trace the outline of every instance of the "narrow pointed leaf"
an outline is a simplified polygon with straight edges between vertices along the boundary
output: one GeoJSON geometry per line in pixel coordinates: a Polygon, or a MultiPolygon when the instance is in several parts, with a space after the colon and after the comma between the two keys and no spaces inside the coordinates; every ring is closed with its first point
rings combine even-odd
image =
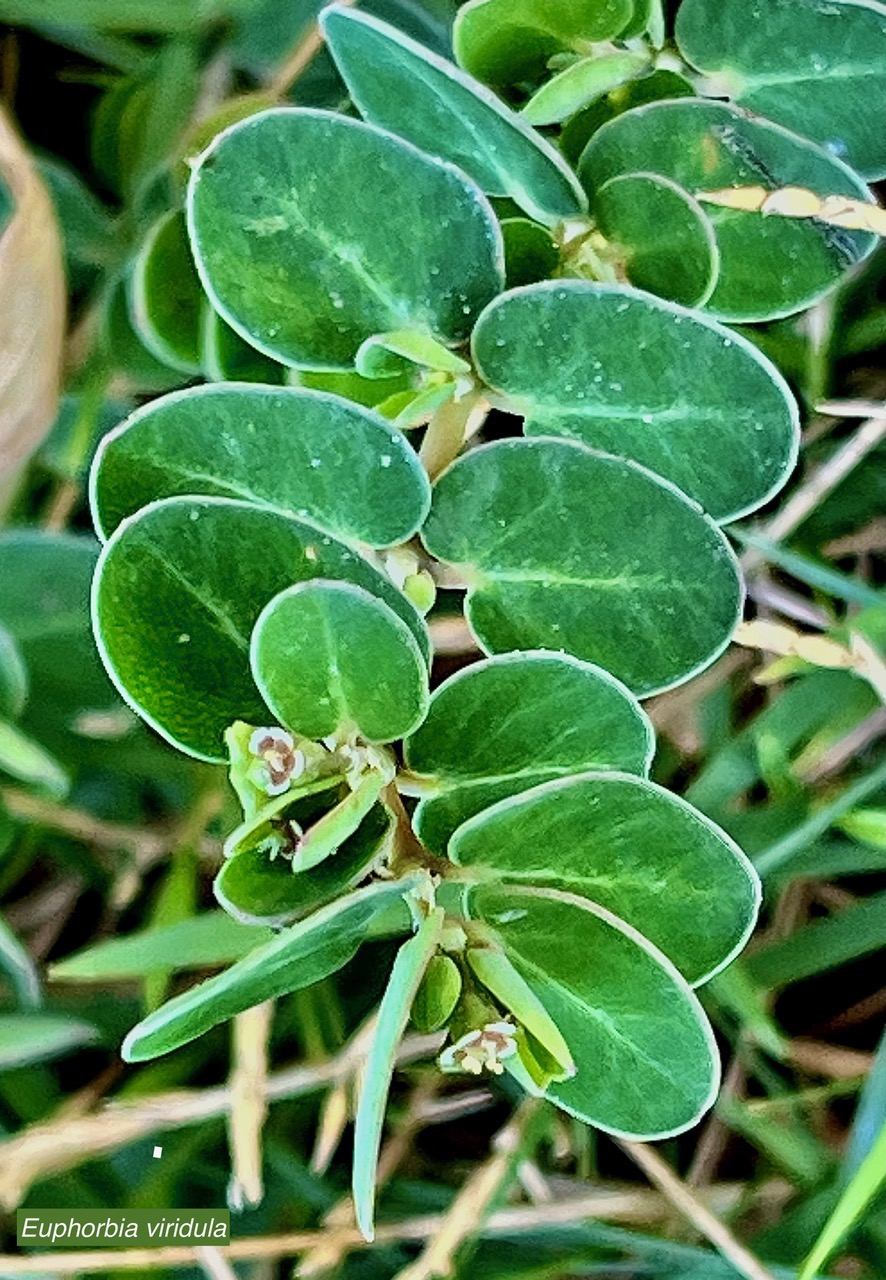
{"type": "Polygon", "coordinates": [[[613,774],[591,774],[547,783],[495,805],[460,827],[451,840],[449,854],[453,861],[480,875],[493,872],[504,881],[562,889],[593,901],[620,917],[665,953],[690,984],[700,984],[728,963],[746,943],[755,921],[761,897],[759,879],[744,854],[726,834],[686,802],[645,779],[613,774]]]}
{"type": "Polygon", "coordinates": [[[415,936],[403,945],[397,955],[379,1010],[371,1048],[364,1068],[355,1124],[353,1165],[353,1192],[357,1225],[367,1240],[374,1239],[374,1208],[378,1160],[386,1106],[399,1044],[408,1024],[412,1004],[428,964],[436,951],[443,923],[444,911],[439,907],[425,919],[415,936]]]}
{"type": "Polygon", "coordinates": [[[138,1024],[127,1036],[122,1050],[125,1061],[142,1061],[168,1053],[252,1006],[309,986],[341,968],[356,954],[374,919],[409,887],[406,881],[377,883],[341,898],[275,936],[271,942],[258,947],[227,970],[175,997],[138,1024]]]}
{"type": "Polygon", "coordinates": [[[0,718],[18,719],[24,709],[28,693],[28,679],[27,670],[17,642],[5,627],[0,626],[0,718]]]}
{"type": "Polygon", "coordinates": [[[317,740],[333,735],[346,736],[356,732],[371,741],[390,742],[415,728],[425,714],[428,696],[427,665],[411,631],[387,604],[358,586],[319,580],[289,588],[269,602],[257,620],[250,647],[253,675],[264,698],[281,722],[303,736],[317,740]]]}
{"type": "Polygon", "coordinates": [[[403,137],[429,153],[458,166],[489,194],[509,197],[534,218],[551,225],[583,212],[587,202],[579,183],[559,153],[495,95],[455,66],[389,25],[364,12],[329,7],[320,19],[330,50],[360,112],[366,119],[403,137]]]}
{"type": "Polygon", "coordinates": [[[690,1128],[713,1103],[720,1075],[713,1035],[697,999],[666,958],[624,922],[598,906],[573,895],[550,890],[485,885],[470,892],[470,913],[486,923],[557,1025],[573,1055],[578,1073],[571,1079],[549,1085],[546,1095],[568,1113],[609,1132],[644,1140],[667,1136],[690,1128]]]}
{"type": "Polygon", "coordinates": [[[402,435],[376,414],[336,395],[300,388],[223,384],[192,388],[162,397],[139,409],[101,442],[91,477],[91,505],[97,529],[107,538],[123,519],[154,500],[184,494],[206,494],[239,499],[294,515],[344,539],[381,547],[408,540],[424,520],[430,501],[428,481],[415,453],[402,435]]]}
{"type": "Polygon", "coordinates": [[[506,293],[484,311],[473,336],[474,357],[483,376],[523,416],[526,435],[564,435],[611,454],[636,461],[675,484],[721,522],[759,507],[783,484],[796,459],[800,417],[793,397],[777,369],[747,340],[703,316],[623,286],[551,281],[506,293]]]}
{"type": "Polygon", "coordinates": [[[427,645],[427,630],[411,603],[361,557],[328,535],[273,510],[221,498],[176,497],[154,503],[120,526],[102,552],[93,589],[93,612],[97,640],[109,674],[128,703],[169,741],[198,758],[225,760],[224,730],[237,719],[261,725],[268,715],[249,669],[249,639],[258,615],[270,599],[295,582],[319,577],[353,582],[391,606],[410,629],[421,647],[427,645]]]}
{"type": "MultiPolygon", "coordinates": [[[[698,99],[676,99],[634,108],[606,124],[594,134],[581,159],[578,171],[588,192],[593,195],[615,175],[644,171],[668,177],[692,195],[737,185],[763,185],[772,190],[795,184],[826,195],[834,193],[868,201],[870,194],[860,179],[842,162],[812,142],[762,118],[752,117],[725,103],[698,99]]],[[[705,206],[714,228],[720,255],[720,275],[705,308],[722,319],[749,323],[786,316],[808,307],[832,290],[848,269],[872,252],[877,240],[870,234],[844,231],[810,220],[763,217],[759,214],[705,206]]]]}
{"type": "Polygon", "coordinates": [[[649,66],[649,56],[639,53],[617,52],[581,59],[557,74],[538,89],[522,109],[521,115],[529,123],[536,126],[558,124],[599,98],[640,74],[649,66]]]}
{"type": "Polygon", "coordinates": [[[245,339],[271,356],[301,369],[350,369],[361,343],[376,334],[410,329],[455,346],[467,338],[477,313],[502,286],[503,262],[501,239],[492,210],[479,188],[452,166],[444,165],[391,134],[340,115],[315,110],[280,108],[256,115],[221,133],[192,172],[188,198],[188,225],[199,272],[215,308],[245,339]]]}
{"type": "Polygon", "coordinates": [[[652,726],[629,691],[604,670],[562,654],[537,652],[507,654],[475,663],[449,679],[434,692],[425,723],[405,741],[405,757],[410,770],[435,780],[441,792],[421,800],[413,818],[422,841],[442,853],[453,831],[465,820],[500,800],[556,778],[605,768],[646,774],[654,747],[652,726]]]}
{"type": "Polygon", "coordinates": [[[432,554],[461,568],[471,581],[465,615],[486,652],[541,648],[561,650],[609,670],[636,694],[646,695],[680,683],[711,662],[726,646],[738,620],[743,590],[734,556],[716,526],[683,494],[635,464],[602,455],[573,442],[537,439],[498,442],[473,450],[450,467],[436,484],[431,514],[421,535],[432,554]]]}

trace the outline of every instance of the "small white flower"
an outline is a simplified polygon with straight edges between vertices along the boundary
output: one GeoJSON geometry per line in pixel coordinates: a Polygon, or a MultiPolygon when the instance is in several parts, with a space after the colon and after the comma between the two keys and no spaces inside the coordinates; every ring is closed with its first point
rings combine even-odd
{"type": "Polygon", "coordinates": [[[495,1022],[470,1032],[445,1049],[438,1059],[440,1068],[447,1072],[463,1072],[474,1075],[480,1075],[484,1069],[495,1075],[501,1075],[504,1069],[503,1062],[517,1053],[516,1029],[510,1022],[495,1022]]]}
{"type": "Polygon", "coordinates": [[[260,762],[260,767],[251,773],[254,783],[271,796],[277,796],[288,790],[292,781],[304,772],[306,765],[304,753],[300,749],[296,749],[292,735],[280,727],[260,727],[253,732],[249,741],[249,752],[260,762]]]}

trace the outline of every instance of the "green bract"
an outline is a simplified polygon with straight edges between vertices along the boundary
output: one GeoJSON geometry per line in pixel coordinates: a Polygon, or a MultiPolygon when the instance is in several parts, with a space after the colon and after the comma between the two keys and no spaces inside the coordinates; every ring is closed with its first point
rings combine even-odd
{"type": "Polygon", "coordinates": [[[186,494],[206,494],[241,499],[293,515],[341,538],[381,548],[408,539],[422,523],[431,500],[427,478],[403,436],[375,414],[341,398],[305,389],[222,384],[193,388],[158,399],[137,412],[103,440],[92,474],[91,501],[96,528],[107,537],[123,519],[156,499],[186,494]]]}
{"type": "Polygon", "coordinates": [[[497,442],[472,451],[449,468],[436,484],[431,513],[421,535],[430,553],[459,568],[469,582],[466,616],[487,653],[520,648],[561,649],[606,668],[636,693],[646,695],[678,683],[708,663],[727,645],[739,615],[743,595],[737,565],[725,539],[709,519],[676,489],[635,464],[598,453],[576,443],[543,438],[497,442]]]}
{"type": "Polygon", "coordinates": [[[557,152],[518,116],[508,110],[496,96],[452,65],[386,24],[365,14],[333,7],[325,10],[321,22],[331,51],[363,117],[406,138],[429,153],[456,164],[490,195],[508,196],[538,221],[552,224],[582,213],[587,203],[578,180],[557,152]]]}
{"type": "MultiPolygon", "coordinates": [[[[796,184],[824,194],[837,194],[865,200],[870,196],[862,180],[843,163],[800,135],[723,103],[678,99],[635,108],[604,125],[592,138],[581,158],[579,173],[592,197],[611,179],[625,173],[649,172],[670,178],[692,196],[737,185],[761,184],[770,189],[796,184]]],[[[707,205],[708,216],[714,227],[720,256],[720,276],[705,307],[722,319],[746,322],[785,316],[811,305],[830,290],[848,268],[872,251],[875,239],[869,234],[841,230],[812,221],[767,217],[707,205]]]]}
{"type": "Polygon", "coordinates": [[[797,409],[788,388],[774,367],[746,340],[699,315],[630,289],[577,282],[547,282],[507,293],[484,311],[472,337],[475,359],[488,384],[507,395],[508,405],[523,416],[527,435],[566,435],[593,447],[639,462],[677,485],[719,521],[728,521],[757,507],[776,491],[795,462],[799,429],[797,409]],[[721,460],[741,456],[741,465],[725,468],[721,460]]]}
{"type": "Polygon", "coordinates": [[[201,278],[216,308],[249,343],[290,365],[308,369],[348,369],[365,339],[390,331],[413,330],[452,345],[465,340],[478,311],[502,287],[502,239],[483,193],[457,169],[434,160],[406,142],[375,127],[322,111],[281,108],[257,114],[220,134],[192,172],[188,198],[188,225],[201,278]]]}
{"type": "Polygon", "coordinates": [[[871,180],[886,175],[886,131],[882,128],[886,109],[886,12],[881,4],[860,0],[840,0],[839,4],[803,0],[683,0],[677,15],[676,36],[681,52],[696,68],[715,78],[715,86],[738,104],[813,139],[871,180]]]}

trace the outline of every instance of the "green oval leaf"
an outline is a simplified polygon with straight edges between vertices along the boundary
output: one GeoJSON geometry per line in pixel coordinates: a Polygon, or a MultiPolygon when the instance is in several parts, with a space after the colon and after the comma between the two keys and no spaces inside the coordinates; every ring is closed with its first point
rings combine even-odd
{"type": "Polygon", "coordinates": [[[701,315],[623,286],[554,281],[511,291],[490,305],[480,318],[473,339],[474,358],[483,377],[495,389],[506,394],[510,408],[523,416],[527,435],[564,436],[642,464],[679,487],[722,523],[757,508],[782,486],[797,457],[800,417],[791,393],[778,371],[750,342],[701,315]]]}
{"type": "Polygon", "coordinates": [[[704,208],[686,192],[668,179],[652,174],[637,173],[618,176],[603,184],[596,194],[594,212],[599,229],[621,251],[629,280],[634,285],[669,300],[689,306],[700,306],[711,296],[719,274],[719,250],[713,226],[704,208]]]}
{"type": "Polygon", "coordinates": [[[179,209],[165,213],[151,228],[136,257],[129,283],[132,320],[141,339],[152,354],[169,367],[190,375],[201,374],[201,324],[205,300],[188,241],[184,215],[179,209]]]}
{"type": "Polygon", "coordinates": [[[420,527],[431,501],[427,476],[407,440],[380,416],[333,395],[301,388],[278,388],[240,384],[193,387],[158,399],[138,410],[102,441],[93,468],[89,494],[96,528],[107,538],[123,519],[154,500],[184,494],[204,494],[236,498],[291,514],[339,537],[381,548],[407,540],[420,527]]]}
{"type": "Polygon", "coordinates": [[[360,345],[372,335],[410,329],[455,346],[467,337],[478,312],[502,287],[503,253],[497,223],[485,196],[463,174],[376,127],[323,111],[282,108],[257,114],[221,133],[193,169],[188,192],[188,225],[198,269],[214,306],[239,334],[263,352],[296,367],[321,370],[350,369],[360,345]]]}
{"type": "Polygon", "coordinates": [[[886,176],[886,9],[881,5],[859,0],[844,0],[837,4],[817,3],[812,0],[756,0],[751,6],[744,0],[683,0],[677,15],[676,38],[683,56],[695,67],[716,79],[715,88],[747,109],[809,137],[845,161],[869,180],[886,176]]]}
{"type": "Polygon", "coordinates": [[[283,857],[271,859],[267,851],[254,847],[235,854],[224,862],[214,881],[214,896],[229,914],[246,923],[284,924],[303,916],[323,903],[339,897],[364,879],[382,855],[393,825],[391,816],[382,805],[375,805],[356,831],[345,840],[335,854],[308,871],[294,872],[290,861],[283,857]]]}
{"type": "Polygon", "coordinates": [[[452,676],[434,692],[425,722],[404,744],[405,759],[412,772],[433,779],[441,792],[421,800],[412,820],[423,842],[440,853],[459,824],[500,800],[559,777],[606,768],[646,775],[654,751],[653,727],[629,691],[606,671],[563,654],[537,652],[505,654],[476,663],[452,676]]]}
{"type": "Polygon", "coordinates": [[[424,151],[457,165],[488,194],[509,197],[536,220],[552,225],[583,212],[587,205],[582,187],[559,153],[490,91],[453,65],[391,26],[366,13],[331,7],[321,15],[321,24],[334,59],[361,114],[371,122],[404,137],[424,151]]]}
{"type": "Polygon", "coordinates": [[[494,931],[506,954],[554,1020],[573,1056],[578,1071],[572,1079],[548,1085],[547,1096],[568,1113],[609,1133],[646,1140],[672,1135],[690,1128],[713,1102],[719,1081],[719,1066],[713,1035],[697,999],[667,959],[633,929],[601,907],[573,895],[549,890],[486,885],[471,890],[468,909],[494,931]]]}
{"type": "Polygon", "coordinates": [[[725,648],[740,615],[743,589],[734,556],[719,529],[683,494],[635,464],[598,454],[574,442],[541,439],[500,441],[474,450],[449,467],[436,484],[431,514],[422,535],[431,554],[464,568],[471,582],[465,614],[486,652],[539,648],[562,650],[608,669],[636,693],[646,695],[680,683],[710,663],[725,648]]]}
{"type": "Polygon", "coordinates": [[[471,0],[458,11],[453,32],[455,54],[460,65],[479,80],[496,85],[512,85],[544,75],[551,55],[567,49],[585,49],[588,42],[610,40],[632,20],[632,0],[559,0],[555,5],[548,0],[471,0]]]}
{"type": "Polygon", "coordinates": [[[261,724],[268,716],[249,668],[249,639],[257,617],[269,600],[293,583],[319,577],[354,582],[387,603],[409,627],[425,654],[429,647],[426,628],[414,608],[392,584],[349,548],[314,529],[273,510],[215,497],[175,497],[151,504],[118,528],[101,555],[93,589],[93,614],[96,637],[105,665],[123,697],[161,735],[187,753],[206,760],[224,761],[223,731],[236,719],[261,724]]]}
{"type": "MultiPolygon", "coordinates": [[[[869,201],[868,189],[849,168],[811,142],[763,119],[753,118],[724,103],[694,99],[673,99],[635,108],[604,125],[593,135],[579,163],[579,174],[589,194],[597,192],[609,179],[624,173],[651,172],[671,179],[692,195],[737,185],[802,186],[825,195],[836,194],[869,201]]],[[[876,244],[873,235],[842,230],[809,220],[763,217],[758,214],[706,206],[716,234],[720,255],[720,275],[706,308],[722,319],[745,322],[761,321],[788,315],[808,307],[829,292],[849,268],[869,254],[876,244]]]]}
{"type": "Polygon", "coordinates": [[[373,920],[407,891],[410,883],[402,880],[376,883],[337,900],[277,935],[273,940],[258,947],[228,969],[167,1002],[132,1029],[123,1044],[122,1055],[126,1062],[141,1062],[170,1052],[253,1006],[304,988],[339,970],[352,959],[369,932],[373,920]]]}
{"type": "Polygon", "coordinates": [[[520,113],[528,123],[537,126],[559,124],[594,101],[642,73],[650,65],[647,53],[620,52],[582,58],[556,75],[535,92],[520,113]]]}
{"type": "Polygon", "coordinates": [[[760,881],[744,854],[724,832],[686,802],[645,779],[621,774],[589,774],[553,781],[502,802],[471,819],[454,834],[448,852],[453,861],[480,874],[491,872],[505,881],[566,890],[597,903],[624,920],[665,953],[690,984],[698,985],[726,966],[743,947],[753,927],[760,902],[760,881]]]}
{"type": "Polygon", "coordinates": [[[333,735],[347,737],[356,732],[369,741],[389,742],[411,731],[424,718],[428,696],[428,668],[410,629],[389,606],[365,590],[351,584],[318,580],[300,583],[284,591],[268,603],[257,620],[250,643],[253,676],[268,706],[282,723],[303,736],[317,740],[333,735]]]}

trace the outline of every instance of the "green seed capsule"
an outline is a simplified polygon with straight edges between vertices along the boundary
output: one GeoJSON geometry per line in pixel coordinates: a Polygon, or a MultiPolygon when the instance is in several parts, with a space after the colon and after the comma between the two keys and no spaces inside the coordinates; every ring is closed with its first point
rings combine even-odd
{"type": "Polygon", "coordinates": [[[433,957],[428,965],[412,1006],[412,1022],[420,1032],[427,1033],[437,1030],[448,1022],[458,1001],[462,987],[462,977],[457,965],[448,955],[438,954],[433,957]]]}

